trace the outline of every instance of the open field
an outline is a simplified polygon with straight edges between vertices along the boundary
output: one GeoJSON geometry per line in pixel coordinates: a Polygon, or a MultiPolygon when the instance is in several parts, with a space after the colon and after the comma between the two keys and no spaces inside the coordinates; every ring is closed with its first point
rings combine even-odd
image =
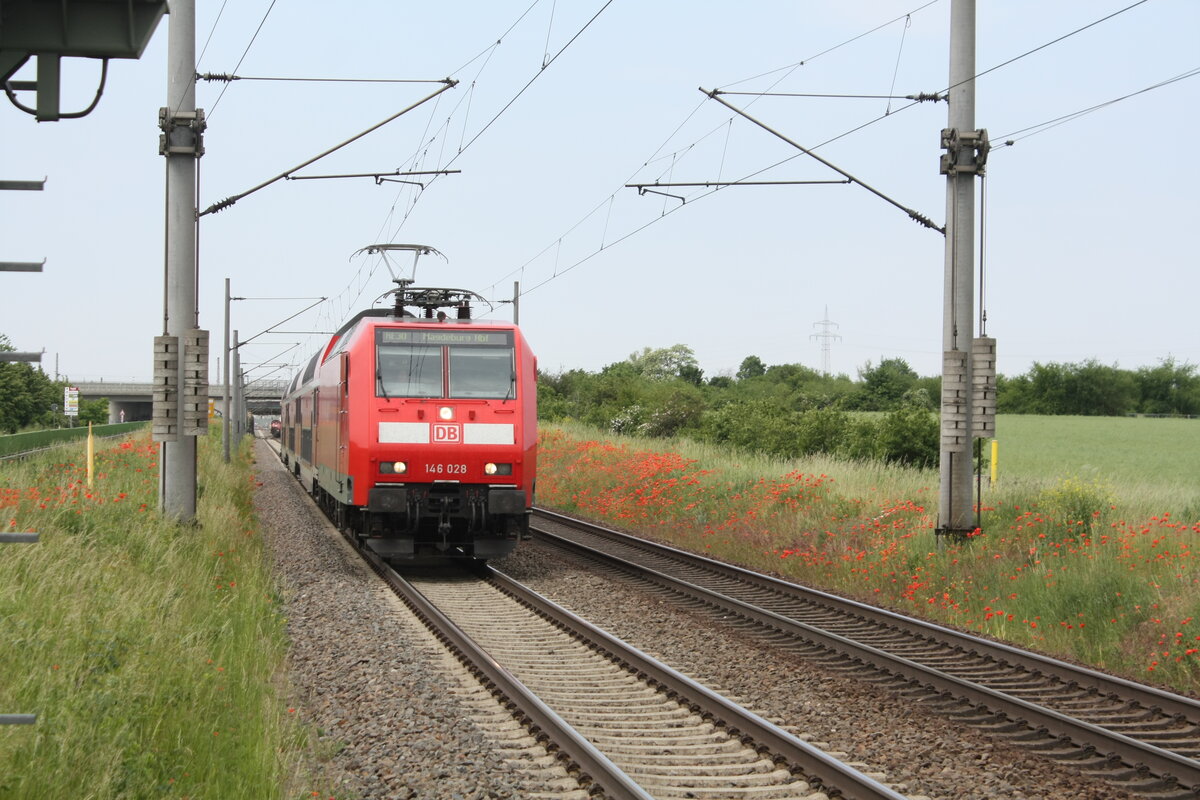
{"type": "Polygon", "coordinates": [[[544,429],[539,464],[539,504],[602,521],[692,550],[875,603],[1192,693],[1200,691],[1200,576],[1192,549],[1200,528],[1200,491],[1195,482],[1199,420],[1005,417],[1001,419],[1000,482],[984,491],[981,532],[963,541],[936,537],[938,480],[936,472],[825,458],[788,461],[727,452],[689,442],[616,437],[575,425],[544,429]]]}
{"type": "Polygon", "coordinates": [[[1200,429],[1200,419],[1181,419],[1000,415],[997,420],[997,438],[999,442],[1000,487],[1012,483],[1018,486],[1035,486],[1069,477],[1110,484],[1127,508],[1134,505],[1156,511],[1168,511],[1193,521],[1200,519],[1200,429]]]}

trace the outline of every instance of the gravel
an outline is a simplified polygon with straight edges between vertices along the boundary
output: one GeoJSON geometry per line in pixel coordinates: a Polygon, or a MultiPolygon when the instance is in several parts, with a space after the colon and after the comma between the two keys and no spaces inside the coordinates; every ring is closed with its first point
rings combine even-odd
{"type": "Polygon", "coordinates": [[[566,773],[545,758],[544,750],[509,733],[504,753],[496,742],[504,723],[486,724],[499,708],[442,649],[373,572],[369,570],[314,507],[263,440],[256,443],[258,489],[255,504],[283,592],[290,646],[287,680],[288,704],[315,734],[288,796],[310,796],[313,790],[333,791],[340,798],[373,798],[470,800],[529,797],[566,773]],[[546,759],[541,769],[534,759],[546,759]]]}
{"type": "MultiPolygon", "coordinates": [[[[291,645],[285,689],[300,721],[315,732],[288,796],[309,796],[314,789],[335,793],[338,798],[462,799],[586,796],[545,751],[515,726],[495,701],[447,654],[327,523],[263,440],[256,442],[259,486],[255,503],[283,591],[291,645]]],[[[1128,800],[1131,795],[926,712],[909,701],[778,652],[745,635],[712,627],[711,622],[590,572],[532,543],[524,543],[516,552],[492,565],[619,637],[845,759],[911,797],[962,800],[1128,800]]]]}
{"type": "Polygon", "coordinates": [[[742,633],[714,628],[709,618],[691,613],[588,571],[531,543],[493,566],[696,680],[721,691],[757,713],[850,762],[909,797],[970,800],[1128,800],[1133,796],[1058,764],[964,728],[874,686],[837,675],[804,660],[781,653],[742,633]]]}

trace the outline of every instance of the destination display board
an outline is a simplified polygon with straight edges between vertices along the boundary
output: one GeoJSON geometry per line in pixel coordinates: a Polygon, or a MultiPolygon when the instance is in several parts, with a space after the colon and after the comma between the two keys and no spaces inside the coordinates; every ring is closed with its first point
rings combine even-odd
{"type": "Polygon", "coordinates": [[[445,346],[467,345],[482,346],[511,346],[511,331],[476,331],[414,329],[410,330],[400,329],[379,329],[378,334],[378,342],[382,344],[415,344],[445,346]]]}

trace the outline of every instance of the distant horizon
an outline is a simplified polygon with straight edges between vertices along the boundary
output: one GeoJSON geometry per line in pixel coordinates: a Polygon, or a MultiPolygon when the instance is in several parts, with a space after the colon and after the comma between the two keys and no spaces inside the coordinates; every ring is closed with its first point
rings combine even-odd
{"type": "MultiPolygon", "coordinates": [[[[103,376],[79,375],[77,376],[63,376],[58,379],[64,381],[68,380],[80,383],[153,383],[153,376],[103,376]]],[[[1129,367],[1108,363],[1096,358],[1073,361],[1039,361],[1034,363],[1044,366],[1051,364],[1075,365],[1093,362],[1124,371],[1136,372],[1143,368],[1152,369],[1161,365],[1173,357],[1168,355],[1150,364],[1141,364],[1135,367],[1129,367]]],[[[597,368],[568,367],[550,370],[539,359],[539,371],[549,374],[559,374],[577,369],[590,373],[596,373],[613,364],[619,363],[629,360],[628,356],[605,363],[597,368]]],[[[776,364],[764,362],[767,368],[791,365],[798,365],[809,369],[821,375],[821,369],[799,362],[787,362],[776,364]]],[[[860,379],[858,373],[861,366],[852,374],[841,372],[830,372],[828,377],[835,378],[845,377],[856,383],[860,379]]],[[[739,367],[734,366],[727,376],[725,372],[711,372],[703,370],[704,380],[719,376],[733,377],[739,367]]],[[[291,370],[285,377],[275,377],[257,378],[251,376],[251,380],[276,381],[286,384],[296,372],[291,370]]],[[[1033,368],[1032,363],[1029,368],[1022,372],[1013,374],[999,373],[1006,378],[1012,378],[1028,374],[1033,368]]],[[[1195,362],[1173,359],[1178,366],[1200,366],[1195,362]]],[[[215,380],[210,377],[209,386],[222,385],[224,379],[222,374],[215,380]]],[[[917,372],[920,378],[941,378],[940,373],[925,374],[917,372]]],[[[897,359],[906,360],[899,356],[888,356],[889,359],[897,359]]],[[[876,367],[882,359],[870,361],[876,367]]],[[[53,374],[43,368],[44,373],[53,378],[53,374]]],[[[299,364],[296,369],[302,368],[303,364],[299,364]]]]}

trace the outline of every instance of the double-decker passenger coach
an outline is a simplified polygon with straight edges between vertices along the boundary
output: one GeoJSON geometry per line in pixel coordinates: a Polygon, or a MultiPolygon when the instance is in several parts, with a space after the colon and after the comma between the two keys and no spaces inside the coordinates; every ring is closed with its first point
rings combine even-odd
{"type": "MultiPolygon", "coordinates": [[[[352,531],[376,552],[392,561],[437,556],[483,560],[508,554],[527,533],[536,475],[536,360],[519,327],[509,322],[473,319],[471,303],[482,298],[467,290],[413,287],[410,279],[398,279],[392,307],[365,310],[346,323],[292,380],[283,400],[282,459],[340,527],[352,531]]],[[[412,250],[419,254],[435,251],[422,245],[374,245],[367,251],[412,250]]]]}

